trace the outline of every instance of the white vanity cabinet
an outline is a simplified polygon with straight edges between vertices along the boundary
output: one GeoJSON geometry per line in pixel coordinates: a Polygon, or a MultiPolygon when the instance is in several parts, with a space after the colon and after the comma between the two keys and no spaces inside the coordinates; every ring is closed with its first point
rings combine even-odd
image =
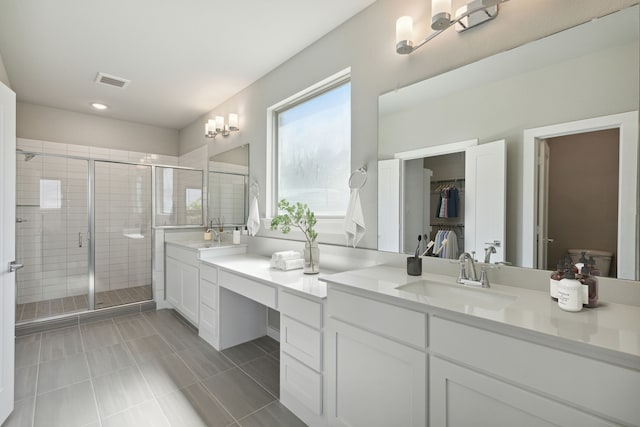
{"type": "Polygon", "coordinates": [[[424,427],[427,422],[427,369],[426,340],[427,316],[423,313],[335,289],[330,286],[327,301],[328,318],[327,331],[328,417],[330,425],[344,427],[386,427],[391,426],[424,427]]]}
{"type": "Polygon", "coordinates": [[[218,305],[219,292],[218,283],[218,269],[206,263],[200,262],[200,312],[199,335],[202,338],[215,348],[219,350],[219,336],[218,305]]]}
{"type": "Polygon", "coordinates": [[[281,288],[278,297],[280,314],[280,401],[306,423],[311,426],[325,425],[323,398],[324,390],[323,330],[324,320],[324,302],[319,299],[311,299],[281,288]]]}
{"type": "Polygon", "coordinates": [[[192,251],[167,244],[166,247],[165,269],[166,275],[166,299],[178,312],[195,325],[198,326],[199,320],[199,264],[197,253],[192,251]]]}
{"type": "Polygon", "coordinates": [[[640,371],[593,359],[573,353],[431,315],[430,328],[430,424],[453,426],[480,425],[503,426],[523,425],[538,426],[563,425],[597,426],[610,425],[640,425],[640,408],[637,401],[640,391],[640,371]]]}

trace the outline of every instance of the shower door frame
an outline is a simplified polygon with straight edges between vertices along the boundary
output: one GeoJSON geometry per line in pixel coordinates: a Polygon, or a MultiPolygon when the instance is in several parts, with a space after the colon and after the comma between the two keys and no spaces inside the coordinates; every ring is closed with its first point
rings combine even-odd
{"type": "MultiPolygon", "coordinates": [[[[178,169],[194,169],[188,168],[144,163],[113,160],[44,152],[28,150],[17,148],[16,153],[26,155],[32,154],[41,157],[52,157],[65,159],[87,161],[87,167],[87,239],[89,243],[89,249],[87,267],[87,271],[89,280],[87,284],[87,308],[86,312],[93,312],[96,310],[95,305],[95,262],[96,256],[95,249],[95,185],[96,181],[95,176],[95,161],[116,164],[125,164],[133,166],[143,166],[151,168],[151,204],[150,208],[151,222],[151,300],[139,301],[132,304],[148,301],[153,301],[155,294],[153,287],[155,266],[156,265],[155,240],[155,220],[154,216],[155,200],[155,172],[156,166],[169,167],[174,167],[178,169]]],[[[29,322],[60,318],[71,314],[76,315],[84,312],[78,311],[79,312],[57,314],[43,318],[35,318],[28,321],[29,322]]],[[[122,304],[116,306],[104,308],[118,308],[129,304],[122,304]]],[[[17,298],[14,304],[17,304],[17,298]]]]}

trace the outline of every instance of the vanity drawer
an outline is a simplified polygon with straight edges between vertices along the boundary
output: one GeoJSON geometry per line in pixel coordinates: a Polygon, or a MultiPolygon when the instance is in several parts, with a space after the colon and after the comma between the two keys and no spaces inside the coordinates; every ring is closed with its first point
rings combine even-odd
{"type": "Polygon", "coordinates": [[[322,303],[317,302],[306,299],[285,291],[281,290],[279,294],[279,311],[284,314],[299,321],[318,329],[322,329],[323,318],[323,310],[322,303]]]}
{"type": "Polygon", "coordinates": [[[225,271],[219,271],[219,285],[241,295],[258,302],[270,308],[276,308],[277,294],[277,288],[233,274],[225,271]]]}
{"type": "Polygon", "coordinates": [[[280,373],[280,384],[281,390],[290,396],[294,397],[316,415],[322,414],[322,397],[323,393],[322,388],[322,376],[306,366],[285,354],[281,354],[280,373]]]}
{"type": "Polygon", "coordinates": [[[217,311],[201,303],[200,310],[200,314],[199,333],[200,337],[216,348],[218,348],[218,315],[217,311]]]}
{"type": "Polygon", "coordinates": [[[217,268],[204,263],[200,263],[200,277],[205,279],[210,282],[216,284],[218,283],[218,270],[217,268]]]}
{"type": "Polygon", "coordinates": [[[218,309],[218,286],[202,277],[202,271],[201,269],[200,288],[200,303],[204,304],[213,309],[218,309]]]}
{"type": "Polygon", "coordinates": [[[640,408],[638,404],[638,392],[640,388],[640,371],[626,368],[553,348],[433,316],[430,323],[430,347],[432,354],[441,355],[489,374],[506,379],[513,383],[524,385],[531,390],[536,390],[544,394],[550,394],[601,414],[605,414],[634,425],[640,420],[640,408]]]}
{"type": "Polygon", "coordinates": [[[322,337],[321,332],[312,328],[284,315],[281,318],[281,332],[280,336],[281,342],[281,350],[317,371],[322,371],[322,337]]]}
{"type": "Polygon", "coordinates": [[[198,267],[199,263],[197,253],[189,250],[177,247],[171,244],[166,244],[165,251],[166,256],[177,260],[190,265],[198,267]]]}
{"type": "Polygon", "coordinates": [[[426,348],[426,327],[427,323],[426,314],[405,308],[358,296],[330,288],[328,292],[328,315],[372,331],[380,335],[384,335],[392,339],[408,343],[421,348],[426,348]]]}

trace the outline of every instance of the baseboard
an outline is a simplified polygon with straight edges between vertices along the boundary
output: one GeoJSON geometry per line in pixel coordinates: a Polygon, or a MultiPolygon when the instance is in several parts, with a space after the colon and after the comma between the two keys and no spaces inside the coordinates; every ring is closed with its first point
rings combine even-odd
{"type": "Polygon", "coordinates": [[[280,342],[280,331],[270,326],[268,326],[267,329],[267,336],[268,336],[274,339],[279,342],[280,342]]]}

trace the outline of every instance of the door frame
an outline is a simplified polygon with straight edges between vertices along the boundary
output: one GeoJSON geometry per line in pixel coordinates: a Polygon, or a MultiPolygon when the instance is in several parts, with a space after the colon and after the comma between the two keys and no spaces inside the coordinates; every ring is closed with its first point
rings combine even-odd
{"type": "Polygon", "coordinates": [[[618,278],[637,280],[640,274],[639,267],[636,263],[639,254],[638,193],[638,164],[639,160],[638,135],[638,110],[628,112],[562,123],[524,130],[523,147],[523,183],[521,221],[522,225],[522,236],[521,257],[517,265],[524,267],[536,267],[536,214],[538,210],[538,194],[537,155],[538,141],[543,139],[581,133],[610,129],[619,129],[619,176],[617,254],[616,252],[618,278]]]}
{"type": "Polygon", "coordinates": [[[15,272],[11,272],[9,265],[12,261],[21,262],[15,259],[16,194],[16,102],[15,93],[0,81],[0,233],[0,305],[0,345],[1,349],[0,360],[0,425],[4,422],[14,409],[14,386],[15,348],[15,305],[16,299],[15,272]]]}

